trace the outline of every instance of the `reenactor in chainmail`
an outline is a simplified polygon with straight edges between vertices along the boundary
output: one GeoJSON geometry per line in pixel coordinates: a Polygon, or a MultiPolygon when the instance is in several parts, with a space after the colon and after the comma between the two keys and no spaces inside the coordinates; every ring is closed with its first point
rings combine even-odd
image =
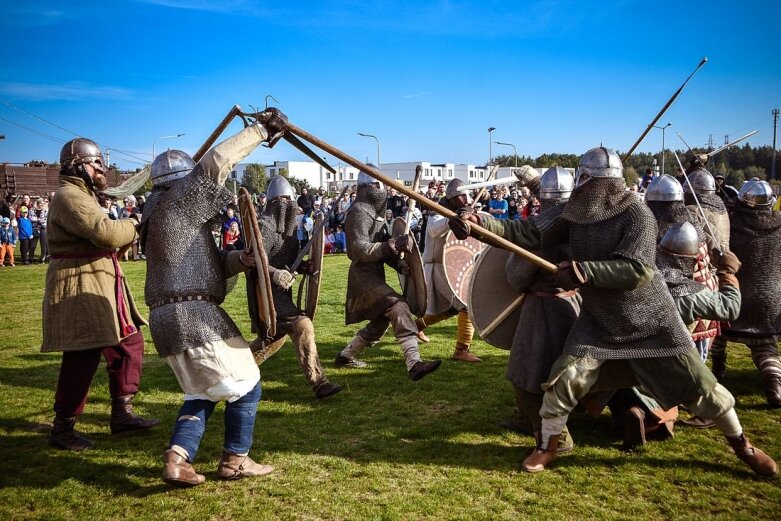
{"type": "Polygon", "coordinates": [[[385,282],[385,264],[400,272],[408,272],[409,268],[399,254],[410,250],[409,235],[403,235],[395,239],[388,236],[384,224],[387,195],[384,185],[376,181],[364,172],[360,172],[357,181],[357,195],[346,216],[347,254],[351,261],[345,307],[345,321],[347,325],[367,320],[369,321],[337,356],[335,362],[336,367],[360,368],[368,365],[354,357],[361,352],[381,339],[391,325],[405,359],[407,370],[411,379],[417,381],[438,368],[442,360],[422,361],[419,352],[417,335],[418,331],[406,300],[385,282]]]}
{"type": "MultiPolygon", "coordinates": [[[[505,377],[512,383],[518,409],[517,423],[530,426],[530,432],[539,437],[542,425],[540,410],[543,400],[543,385],[547,380],[553,363],[562,353],[567,336],[580,311],[581,298],[576,289],[564,290],[556,282],[552,274],[521,258],[511,254],[506,263],[506,275],[508,283],[519,292],[525,294],[509,357],[505,377]]],[[[564,168],[554,167],[547,170],[539,180],[541,215],[566,202],[569,198],[573,187],[574,177],[564,168]]],[[[573,258],[566,244],[558,244],[533,253],[555,263],[573,258]]],[[[557,450],[561,453],[573,450],[573,442],[565,425],[557,450]]]]}
{"type": "Polygon", "coordinates": [[[156,349],[173,371],[185,395],[165,456],[163,480],[175,486],[194,486],[205,482],[205,477],[195,471],[192,465],[208,420],[218,402],[226,401],[223,453],[218,466],[217,477],[230,480],[269,474],[273,467],[257,464],[248,455],[253,439],[254,420],[261,394],[260,375],[249,346],[236,325],[220,305],[224,301],[229,285],[228,280],[254,266],[254,257],[243,251],[226,251],[218,249],[211,232],[220,225],[219,213],[232,199],[232,195],[223,185],[235,165],[264,141],[273,142],[284,130],[284,116],[274,111],[267,123],[255,123],[210,150],[197,164],[184,152],[173,150],[159,155],[152,164],[153,190],[147,201],[142,221],[141,237],[147,257],[146,302],[150,309],[150,327],[156,349]]]}
{"type": "Polygon", "coordinates": [[[718,248],[723,251],[729,250],[730,240],[730,222],[727,208],[724,202],[716,193],[716,185],[713,176],[702,166],[691,171],[688,175],[688,181],[683,185],[686,203],[690,208],[691,212],[700,212],[695,199],[695,195],[710,227],[703,223],[705,229],[715,237],[718,248]]]}
{"type": "Polygon", "coordinates": [[[460,238],[470,234],[471,223],[484,224],[485,228],[525,248],[538,249],[569,242],[573,259],[561,262],[555,275],[558,286],[564,290],[580,288],[582,299],[581,312],[567,338],[562,356],[556,360],[544,388],[541,441],[521,466],[527,472],[540,472],[555,460],[560,436],[570,413],[595,384],[603,366],[618,365],[629,386],[641,384],[667,409],[683,403],[691,412],[705,419],[713,419],[738,457],[760,475],[773,476],[779,471],[776,463],[762,451],[752,446],[745,436],[734,408],[734,398],[712,375],[700,358],[661,275],[655,269],[657,227],[653,215],[644,203],[626,188],[621,160],[614,151],[599,147],[587,152],[580,160],[574,190],[569,202],[528,221],[499,221],[469,213],[450,219],[451,227],[460,238]]]}
{"type": "MultiPolygon", "coordinates": [[[[448,230],[447,219],[439,214],[433,213],[429,216],[426,231],[426,247],[422,256],[424,266],[427,290],[427,308],[424,316],[416,320],[416,325],[421,333],[425,328],[457,315],[457,328],[455,348],[452,359],[470,362],[478,362],[482,360],[470,352],[470,348],[474,333],[474,328],[466,308],[453,293],[447,280],[443,263],[443,252],[448,230]]],[[[465,184],[461,179],[453,179],[447,185],[444,197],[439,200],[439,205],[454,211],[467,206],[467,195],[457,189],[465,184]]]]}
{"type": "Polygon", "coordinates": [[[767,182],[754,179],[744,183],[739,192],[737,204],[730,217],[731,228],[730,249],[735,252],[743,265],[738,275],[740,282],[743,302],[739,317],[722,328],[722,336],[715,340],[712,350],[713,372],[720,380],[726,372],[726,341],[742,343],[749,347],[754,363],[761,374],[768,403],[774,407],[781,407],[781,361],[779,357],[777,343],[781,338],[781,279],[777,263],[781,256],[781,213],[772,209],[775,199],[770,186],[767,182]]]}
{"type": "MultiPolygon", "coordinates": [[[[328,381],[320,362],[315,337],[313,324],[310,318],[294,304],[292,296],[292,286],[295,280],[295,274],[289,271],[300,251],[300,245],[296,235],[297,206],[294,200],[293,188],[285,178],[279,175],[272,177],[267,189],[267,204],[264,212],[258,219],[264,247],[268,260],[272,286],[272,294],[276,316],[276,337],[267,342],[260,338],[252,343],[253,350],[262,349],[287,336],[291,338],[299,363],[304,375],[317,398],[325,398],[341,391],[341,387],[328,381]]],[[[264,331],[263,325],[257,321],[257,314],[251,311],[257,309],[254,291],[248,291],[248,306],[253,324],[253,331],[260,333],[264,331]]],[[[303,261],[296,271],[304,275],[311,272],[312,267],[308,261],[303,261]]],[[[258,275],[252,273],[247,278],[248,287],[252,287],[253,277],[258,275]]]]}

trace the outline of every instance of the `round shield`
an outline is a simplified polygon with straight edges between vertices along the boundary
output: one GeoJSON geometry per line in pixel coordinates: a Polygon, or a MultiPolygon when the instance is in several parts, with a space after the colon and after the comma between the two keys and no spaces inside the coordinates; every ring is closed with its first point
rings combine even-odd
{"type": "Polygon", "coordinates": [[[244,248],[251,252],[255,259],[256,267],[253,271],[258,275],[251,277],[254,282],[254,294],[258,318],[266,326],[268,338],[276,335],[276,315],[271,290],[272,286],[269,274],[268,260],[263,246],[263,242],[254,205],[247,189],[241,188],[239,194],[239,211],[246,239],[244,248]]]}
{"type": "Polygon", "coordinates": [[[450,230],[446,235],[442,259],[447,282],[452,292],[460,303],[465,306],[469,299],[469,285],[477,258],[484,246],[483,243],[471,236],[464,240],[458,240],[450,230]]]}
{"type": "Polygon", "coordinates": [[[485,245],[475,264],[469,287],[468,312],[475,329],[485,341],[495,347],[510,350],[520,317],[521,307],[524,297],[524,293],[519,293],[508,284],[506,276],[506,262],[511,253],[505,250],[485,245]]]}
{"type": "Polygon", "coordinates": [[[393,237],[397,237],[407,233],[410,237],[412,247],[410,252],[406,253],[404,259],[406,260],[410,270],[409,277],[399,273],[399,282],[402,289],[402,293],[406,299],[412,313],[416,316],[421,317],[425,315],[427,304],[427,294],[423,263],[422,258],[417,243],[407,227],[406,221],[402,217],[398,217],[393,221],[392,234],[393,237]]]}
{"type": "Polygon", "coordinates": [[[314,224],[311,248],[309,252],[309,259],[312,263],[313,273],[307,275],[305,279],[302,283],[305,287],[305,301],[302,308],[301,296],[301,292],[299,291],[298,305],[299,309],[303,309],[310,319],[314,320],[318,304],[324,252],[324,239],[325,233],[323,223],[323,216],[319,213],[314,224]]]}

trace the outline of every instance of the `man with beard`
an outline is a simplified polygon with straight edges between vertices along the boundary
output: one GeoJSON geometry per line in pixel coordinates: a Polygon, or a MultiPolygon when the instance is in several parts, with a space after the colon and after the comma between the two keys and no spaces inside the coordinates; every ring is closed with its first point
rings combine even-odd
{"type": "Polygon", "coordinates": [[[356,355],[382,338],[390,325],[405,358],[406,367],[411,380],[417,381],[438,368],[442,360],[423,362],[420,357],[418,345],[418,331],[406,300],[385,282],[385,264],[402,273],[410,269],[399,253],[410,251],[410,235],[403,235],[395,239],[388,236],[384,224],[387,195],[384,185],[376,181],[364,172],[360,172],[357,181],[357,196],[346,215],[347,253],[351,261],[348,276],[348,286],[345,307],[345,321],[347,325],[366,320],[370,321],[337,356],[335,362],[337,367],[361,368],[367,366],[365,362],[355,359],[356,355]]]}
{"type": "MultiPolygon", "coordinates": [[[[289,271],[300,251],[299,242],[295,236],[297,207],[293,201],[294,193],[291,184],[283,176],[273,176],[267,188],[268,203],[266,210],[258,220],[264,247],[267,256],[272,284],[272,294],[276,316],[276,336],[267,345],[290,336],[300,366],[308,383],[317,397],[321,399],[335,394],[343,390],[340,386],[329,382],[320,363],[312,321],[308,316],[293,303],[292,290],[296,274],[289,271]]],[[[254,331],[261,335],[251,346],[254,351],[262,348],[262,338],[265,328],[257,320],[257,303],[254,292],[249,289],[254,287],[257,272],[253,271],[247,275],[248,307],[254,331]]],[[[303,274],[311,273],[311,263],[305,261],[298,267],[297,272],[303,274]]]]}
{"type": "Polygon", "coordinates": [[[285,129],[285,117],[275,109],[266,123],[255,123],[213,148],[196,164],[186,153],[174,150],[159,155],[152,164],[151,174],[153,190],[147,202],[142,224],[142,240],[147,257],[146,301],[150,309],[151,330],[156,349],[172,370],[185,394],[165,456],[163,480],[172,485],[186,487],[199,485],[206,480],[192,466],[208,421],[218,402],[226,401],[224,416],[225,428],[222,456],[218,465],[217,476],[227,480],[266,475],[273,471],[272,466],[256,464],[248,455],[253,441],[254,422],[261,394],[260,375],[249,346],[233,321],[221,307],[230,286],[229,279],[254,266],[254,257],[244,251],[219,251],[211,232],[220,225],[220,210],[232,201],[232,194],[223,186],[234,165],[264,141],[274,143],[285,129]]]}
{"type": "Polygon", "coordinates": [[[138,312],[118,262],[115,250],[136,240],[136,222],[130,219],[110,220],[98,205],[96,193],[106,189],[105,168],[102,153],[96,143],[86,138],[78,138],[65,143],[60,155],[60,186],[50,206],[48,218],[48,239],[51,261],[47,270],[43,309],[43,335],[42,352],[62,351],[63,355],[54,403],[55,417],[48,441],[53,447],[69,450],[81,450],[91,448],[95,445],[74,430],[75,421],[83,412],[90,384],[102,357],[106,360],[111,400],[110,428],[113,434],[149,428],[158,424],[158,420],[146,420],[133,414],[132,400],[139,389],[145,340],[138,328],[147,323],[138,312]]]}
{"type": "Polygon", "coordinates": [[[777,262],[781,255],[781,213],[771,209],[775,200],[770,185],[765,181],[753,179],[744,183],[740,190],[736,207],[730,217],[731,231],[730,247],[737,255],[744,266],[738,274],[743,298],[743,305],[738,319],[723,327],[722,336],[716,339],[712,349],[713,372],[720,380],[726,372],[726,345],[728,341],[746,344],[751,352],[753,362],[760,371],[768,404],[776,408],[781,407],[781,364],[776,343],[781,339],[781,282],[777,262]]]}
{"type": "MultiPolygon", "coordinates": [[[[511,383],[513,387],[519,414],[510,424],[529,425],[533,434],[538,438],[542,427],[540,412],[543,401],[543,385],[547,380],[553,363],[562,353],[567,335],[580,311],[581,298],[576,289],[565,290],[558,285],[553,275],[533,264],[512,254],[507,260],[506,273],[508,283],[516,290],[525,295],[511,349],[505,376],[511,383]]],[[[573,176],[562,167],[552,167],[544,173],[539,181],[541,215],[566,202],[570,197],[573,187],[573,176]]],[[[573,258],[566,244],[560,244],[535,252],[538,256],[555,263],[573,258]]],[[[573,442],[565,425],[557,449],[560,453],[572,450],[573,442]]]]}
{"type": "MultiPolygon", "coordinates": [[[[583,299],[581,312],[567,338],[563,353],[553,365],[543,396],[541,441],[521,467],[527,472],[540,472],[556,459],[560,436],[571,411],[596,382],[603,366],[619,365],[630,384],[621,386],[643,385],[666,410],[681,403],[702,418],[714,420],[739,458],[762,476],[775,476],[779,470],[772,458],[750,444],[743,431],[734,408],[734,398],[709,372],[696,351],[661,275],[654,270],[657,228],[652,212],[635,195],[626,191],[621,158],[613,151],[599,146],[581,157],[572,198],[567,203],[528,221],[485,220],[485,228],[523,247],[533,249],[569,242],[573,258],[559,264],[555,277],[558,286],[565,290],[579,288],[583,299]]],[[[460,237],[471,232],[470,224],[484,221],[473,213],[450,219],[451,226],[460,237]]]]}
{"type": "MultiPolygon", "coordinates": [[[[466,308],[456,297],[448,284],[443,263],[443,252],[448,230],[448,220],[438,213],[431,213],[426,229],[426,248],[423,253],[423,258],[428,298],[425,316],[416,320],[416,324],[420,332],[430,326],[457,315],[457,329],[455,350],[452,359],[470,362],[481,362],[481,359],[469,352],[474,333],[474,327],[470,319],[466,308]]],[[[466,207],[468,196],[457,189],[465,184],[461,179],[453,179],[447,185],[444,197],[440,199],[439,204],[453,211],[466,207]]]]}

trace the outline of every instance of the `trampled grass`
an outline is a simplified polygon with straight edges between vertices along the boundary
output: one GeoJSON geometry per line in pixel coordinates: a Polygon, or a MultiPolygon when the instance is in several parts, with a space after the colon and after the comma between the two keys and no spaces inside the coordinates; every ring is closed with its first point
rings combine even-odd
{"type": "MultiPolygon", "coordinates": [[[[145,434],[111,436],[108,429],[109,399],[105,370],[98,369],[85,414],[77,426],[98,444],[96,450],[76,454],[54,450],[46,444],[46,426],[53,418],[52,405],[60,354],[40,354],[42,299],[45,265],[0,269],[2,335],[0,347],[0,519],[606,519],[781,519],[781,480],[761,480],[734,457],[717,431],[677,429],[675,439],[650,445],[635,453],[623,453],[611,435],[608,415],[594,419],[578,413],[569,422],[577,445],[574,453],[560,458],[549,471],[535,475],[522,473],[518,466],[532,442],[530,438],[503,431],[496,425],[513,413],[513,397],[503,376],[507,354],[478,340],[473,349],[485,362],[473,366],[448,360],[454,344],[455,320],[430,328],[431,343],[422,346],[423,356],[445,358],[440,370],[418,382],[410,381],[392,334],[367,353],[368,369],[336,370],[331,362],[357,329],[344,326],[343,306],[348,262],[345,256],[327,256],[321,304],[315,325],[321,357],[329,377],[346,389],[326,401],[316,401],[304,381],[290,344],[262,366],[263,394],[255,430],[254,459],[275,465],[277,471],[267,478],[222,483],[214,475],[222,444],[222,406],[213,416],[194,466],[209,480],[203,486],[187,490],[171,489],[160,481],[163,453],[180,405],[181,391],[167,366],[156,354],[148,332],[142,391],[135,402],[140,413],[163,420],[160,426],[145,434]]],[[[744,347],[730,347],[730,372],[725,385],[736,394],[740,417],[751,439],[770,454],[781,459],[781,412],[766,407],[759,379],[744,347]]],[[[242,280],[226,302],[226,309],[249,337],[242,280]]],[[[142,303],[145,262],[123,264],[138,301],[142,303]]]]}

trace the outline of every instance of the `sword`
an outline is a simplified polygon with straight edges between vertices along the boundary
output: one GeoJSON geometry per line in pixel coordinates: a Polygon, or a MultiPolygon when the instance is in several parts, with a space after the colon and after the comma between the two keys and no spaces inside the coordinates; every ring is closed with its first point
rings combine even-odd
{"type": "Polygon", "coordinates": [[[692,73],[687,78],[679,88],[661,109],[642,134],[623,157],[622,162],[626,161],[658,121],[672,104],[695,73],[708,61],[708,57],[704,57],[692,73]]]}
{"type": "Polygon", "coordinates": [[[462,186],[458,188],[458,192],[467,192],[474,189],[488,187],[496,185],[501,185],[510,184],[518,181],[518,178],[514,176],[505,177],[494,179],[488,179],[485,181],[462,186]]]}
{"type": "Polygon", "coordinates": [[[757,133],[758,133],[758,130],[755,130],[727,144],[706,154],[711,157],[724,150],[740,142],[757,133]]]}
{"type": "MultiPolygon", "coordinates": [[[[388,186],[392,187],[414,200],[420,205],[445,217],[450,218],[457,217],[457,213],[431,201],[424,196],[408,188],[403,184],[386,176],[376,169],[356,159],[324,141],[287,121],[287,130],[295,135],[369,175],[388,186]]],[[[549,272],[554,273],[558,270],[557,266],[529,251],[524,249],[476,224],[469,224],[482,241],[494,246],[507,250],[544,269],[549,272]]]]}

